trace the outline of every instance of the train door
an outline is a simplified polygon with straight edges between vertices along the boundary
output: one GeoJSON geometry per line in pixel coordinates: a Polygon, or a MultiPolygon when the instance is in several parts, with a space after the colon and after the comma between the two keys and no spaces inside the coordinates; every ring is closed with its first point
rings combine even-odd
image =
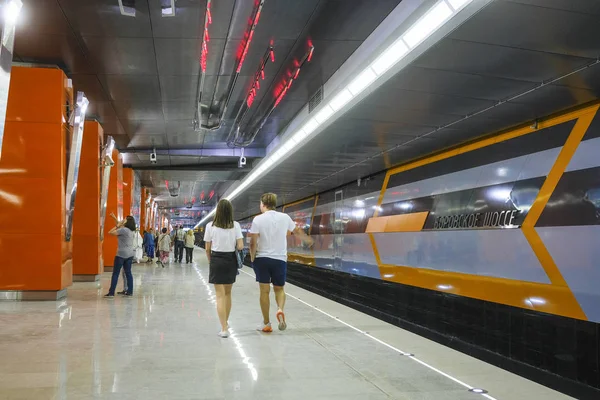
{"type": "Polygon", "coordinates": [[[343,191],[341,190],[335,192],[334,208],[333,213],[333,222],[334,242],[333,240],[334,258],[333,267],[337,270],[342,270],[343,248],[343,235],[344,231],[343,218],[343,191]]]}

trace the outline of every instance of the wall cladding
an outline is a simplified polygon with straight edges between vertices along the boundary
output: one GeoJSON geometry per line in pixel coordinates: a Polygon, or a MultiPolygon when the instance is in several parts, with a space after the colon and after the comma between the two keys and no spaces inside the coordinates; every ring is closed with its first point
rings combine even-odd
{"type": "MultiPolygon", "coordinates": [[[[393,323],[404,326],[505,367],[526,373],[528,377],[554,387],[560,382],[563,390],[583,396],[600,388],[600,365],[598,351],[600,312],[600,249],[600,117],[596,116],[597,105],[541,121],[537,129],[526,126],[398,167],[296,203],[282,207],[316,242],[310,249],[292,236],[288,242],[291,281],[393,323]]],[[[250,217],[241,224],[249,226],[250,217]]]]}

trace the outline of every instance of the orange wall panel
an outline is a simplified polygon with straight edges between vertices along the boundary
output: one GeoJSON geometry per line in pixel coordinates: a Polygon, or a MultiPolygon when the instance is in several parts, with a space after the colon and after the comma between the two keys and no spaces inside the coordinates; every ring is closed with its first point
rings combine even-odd
{"type": "Polygon", "coordinates": [[[74,215],[73,240],[73,273],[77,275],[97,275],[102,273],[100,237],[100,191],[101,177],[100,158],[100,147],[102,143],[103,131],[99,123],[95,121],[86,121],[84,131],[78,180],[78,187],[74,215]]]}
{"type": "Polygon", "coordinates": [[[107,201],[106,218],[104,226],[103,255],[103,264],[109,267],[113,266],[114,261],[117,251],[118,242],[115,236],[108,235],[108,233],[115,225],[113,218],[109,216],[113,213],[119,218],[123,218],[123,184],[122,180],[123,176],[122,156],[117,150],[113,150],[112,158],[115,163],[111,169],[107,201]]]}
{"type": "Polygon", "coordinates": [[[0,170],[4,171],[0,176],[0,204],[3,211],[0,216],[0,250],[5,256],[0,267],[0,290],[61,290],[70,285],[72,280],[71,243],[65,240],[66,136],[69,132],[65,117],[67,100],[72,101],[71,93],[66,84],[67,80],[63,72],[57,69],[14,67],[12,71],[2,155],[0,159],[0,170]],[[26,258],[34,250],[35,258],[26,258]]]}

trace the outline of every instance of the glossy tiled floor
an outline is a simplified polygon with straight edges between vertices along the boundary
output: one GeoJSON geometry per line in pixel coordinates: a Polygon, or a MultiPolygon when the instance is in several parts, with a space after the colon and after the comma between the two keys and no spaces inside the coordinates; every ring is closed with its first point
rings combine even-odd
{"type": "Polygon", "coordinates": [[[61,302],[0,303],[0,399],[368,399],[407,399],[416,400],[439,399],[485,399],[482,395],[471,393],[460,382],[489,390],[489,399],[563,399],[567,397],[290,285],[287,309],[289,330],[262,335],[254,330],[260,319],[256,286],[248,268],[240,276],[233,292],[232,337],[225,339],[217,337],[218,326],[205,258],[200,253],[194,265],[172,265],[164,269],[146,265],[134,267],[135,293],[133,298],[102,299],[111,274],[104,274],[100,283],[78,283],[69,289],[68,300],[61,302]],[[401,354],[398,350],[416,353],[416,358],[401,354]]]}

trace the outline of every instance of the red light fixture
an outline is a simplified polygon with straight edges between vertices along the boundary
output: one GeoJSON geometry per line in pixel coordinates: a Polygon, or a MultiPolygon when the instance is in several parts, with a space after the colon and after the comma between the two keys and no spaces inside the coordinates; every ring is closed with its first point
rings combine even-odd
{"type": "Polygon", "coordinates": [[[307,54],[305,55],[300,63],[294,62],[298,66],[293,76],[289,80],[285,82],[282,90],[277,97],[274,105],[273,109],[277,107],[290,88],[292,84],[298,77],[300,73],[302,67],[305,63],[310,61],[314,52],[314,46],[310,45],[310,48],[307,54]]]}
{"type": "MultiPolygon", "coordinates": [[[[257,95],[258,90],[260,90],[260,80],[265,78],[265,74],[264,70],[269,59],[269,55],[274,53],[274,49],[271,44],[267,50],[259,67],[259,69],[255,75],[255,79],[246,99],[247,108],[251,107],[257,95]]],[[[236,117],[236,122],[238,119],[236,117]]],[[[273,56],[270,58],[273,59],[273,56]]]]}
{"type": "Polygon", "coordinates": [[[263,5],[265,0],[261,0],[256,10],[256,13],[252,21],[253,21],[246,41],[244,47],[244,49],[240,58],[236,71],[236,73],[240,73],[242,66],[248,52],[254,33],[256,27],[260,18],[261,13],[263,5]]]}
{"type": "Polygon", "coordinates": [[[208,31],[208,27],[212,22],[212,17],[210,9],[212,0],[208,0],[207,2],[205,18],[204,29],[201,48],[201,55],[200,64],[203,75],[206,71],[207,60],[208,52],[207,44],[210,40],[208,31]]]}
{"type": "Polygon", "coordinates": [[[310,62],[313,56],[314,50],[314,46],[311,46],[311,47],[307,60],[307,62],[310,62]]]}

